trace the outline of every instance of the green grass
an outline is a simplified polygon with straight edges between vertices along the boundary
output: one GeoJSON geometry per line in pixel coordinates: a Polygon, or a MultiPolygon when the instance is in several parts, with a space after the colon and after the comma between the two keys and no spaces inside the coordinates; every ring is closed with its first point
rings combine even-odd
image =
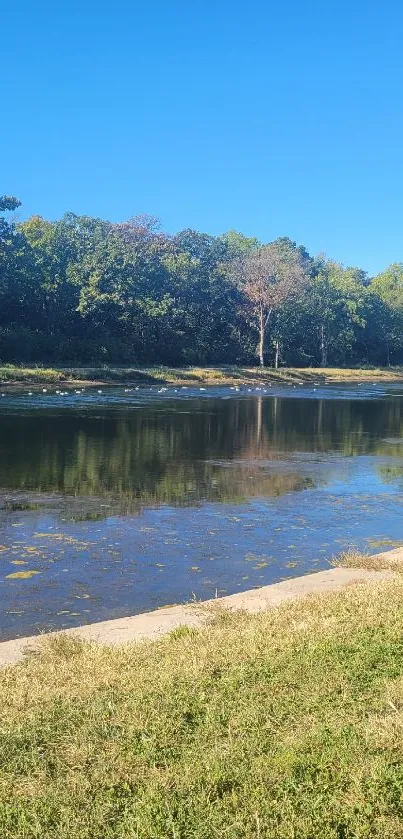
{"type": "Polygon", "coordinates": [[[51,383],[60,381],[60,373],[56,370],[48,368],[38,367],[28,368],[30,367],[22,367],[15,365],[5,365],[0,367],[0,381],[3,383],[25,382],[30,383],[38,382],[43,383],[51,383]]]}
{"type": "Polygon", "coordinates": [[[5,384],[21,384],[25,383],[36,384],[58,383],[97,382],[114,383],[134,381],[139,382],[154,382],[154,376],[136,368],[112,368],[101,366],[97,367],[57,368],[45,368],[40,366],[28,367],[13,365],[0,366],[0,381],[5,384]]]}
{"type": "Polygon", "coordinates": [[[227,839],[396,839],[403,836],[403,581],[402,577],[374,586],[351,587],[336,595],[309,599],[255,616],[223,613],[201,632],[182,628],[159,641],[115,649],[82,644],[62,636],[47,643],[42,653],[0,674],[0,836],[4,839],[227,839]]]}
{"type": "Polygon", "coordinates": [[[145,367],[134,367],[106,366],[45,368],[40,366],[26,367],[15,365],[0,366],[0,381],[4,384],[41,384],[62,382],[66,384],[79,382],[156,384],[167,383],[172,384],[199,385],[229,384],[288,383],[300,382],[325,384],[329,382],[358,381],[403,381],[403,368],[377,368],[353,369],[331,368],[324,369],[310,368],[283,368],[276,370],[269,368],[222,366],[214,368],[206,367],[171,368],[163,366],[145,367]]]}

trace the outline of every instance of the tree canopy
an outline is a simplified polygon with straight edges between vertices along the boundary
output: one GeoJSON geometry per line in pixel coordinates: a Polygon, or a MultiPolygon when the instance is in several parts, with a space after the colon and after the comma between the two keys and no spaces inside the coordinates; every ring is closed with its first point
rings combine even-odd
{"type": "Polygon", "coordinates": [[[312,257],[304,246],[284,236],[268,243],[231,229],[219,236],[187,229],[168,236],[154,217],[140,215],[119,224],[67,212],[60,220],[50,221],[36,215],[21,223],[11,215],[21,204],[13,195],[0,197],[0,360],[4,362],[221,364],[256,363],[321,366],[364,363],[391,364],[403,362],[403,263],[394,264],[372,279],[359,267],[346,267],[322,256],[312,257]]]}

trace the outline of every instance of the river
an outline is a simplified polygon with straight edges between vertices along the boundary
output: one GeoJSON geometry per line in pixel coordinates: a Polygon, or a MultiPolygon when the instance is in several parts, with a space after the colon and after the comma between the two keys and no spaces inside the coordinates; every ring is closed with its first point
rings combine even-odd
{"type": "Polygon", "coordinates": [[[403,385],[355,385],[216,388],[109,387],[17,389],[0,396],[0,635],[4,639],[127,615],[174,603],[219,596],[325,568],[334,555],[353,546],[373,553],[403,543],[403,385]]]}

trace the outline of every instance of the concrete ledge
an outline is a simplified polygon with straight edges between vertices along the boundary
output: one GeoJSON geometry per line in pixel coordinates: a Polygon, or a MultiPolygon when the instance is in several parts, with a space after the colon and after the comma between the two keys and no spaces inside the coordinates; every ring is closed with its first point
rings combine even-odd
{"type": "Polygon", "coordinates": [[[319,572],[269,585],[214,600],[187,606],[173,606],[142,614],[103,622],[89,624],[66,630],[61,633],[52,633],[8,641],[0,643],[0,667],[19,663],[27,650],[37,650],[45,638],[60,634],[109,645],[129,643],[155,639],[180,626],[201,627],[208,621],[212,608],[226,608],[232,610],[243,610],[254,613],[276,606],[284,602],[314,595],[336,592],[346,586],[363,583],[375,584],[384,580],[393,579],[394,573],[388,570],[369,570],[362,568],[347,568],[337,567],[326,571],[319,572]]]}

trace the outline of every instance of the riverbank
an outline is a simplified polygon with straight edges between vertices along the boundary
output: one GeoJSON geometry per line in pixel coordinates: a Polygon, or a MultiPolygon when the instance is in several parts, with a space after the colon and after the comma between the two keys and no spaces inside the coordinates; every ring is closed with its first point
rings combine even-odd
{"type": "Polygon", "coordinates": [[[72,385],[83,384],[103,385],[123,383],[137,385],[145,384],[210,385],[229,385],[277,383],[300,383],[321,385],[340,382],[390,382],[403,381],[403,367],[387,368],[325,368],[282,368],[278,370],[270,368],[221,366],[214,368],[191,367],[187,368],[151,367],[71,367],[47,368],[39,366],[25,367],[14,365],[0,366],[0,382],[2,386],[29,384],[33,385],[54,384],[72,385]]]}
{"type": "Polygon", "coordinates": [[[238,839],[287,839],[292,837],[398,839],[402,834],[403,751],[401,729],[403,655],[402,634],[403,577],[399,574],[381,581],[345,586],[335,593],[317,594],[253,614],[219,609],[203,629],[181,626],[157,641],[110,647],[82,642],[63,634],[47,640],[38,652],[0,674],[1,760],[0,791],[0,835],[6,839],[103,839],[156,838],[206,839],[224,835],[238,839]]]}
{"type": "MultiPolygon", "coordinates": [[[[0,667],[19,663],[27,652],[40,652],[44,642],[51,638],[64,637],[89,642],[118,645],[156,639],[179,628],[200,629],[211,621],[217,611],[242,611],[253,614],[275,607],[287,602],[310,596],[335,593],[346,586],[362,583],[379,583],[392,577],[397,565],[382,562],[383,554],[376,558],[363,557],[360,568],[360,555],[352,554],[347,557],[346,565],[264,586],[212,600],[185,605],[170,606],[128,617],[82,625],[62,632],[44,634],[0,642],[0,667]],[[365,564],[367,560],[371,563],[369,569],[365,564]]],[[[388,553],[396,555],[399,566],[403,566],[403,548],[388,553]]]]}

